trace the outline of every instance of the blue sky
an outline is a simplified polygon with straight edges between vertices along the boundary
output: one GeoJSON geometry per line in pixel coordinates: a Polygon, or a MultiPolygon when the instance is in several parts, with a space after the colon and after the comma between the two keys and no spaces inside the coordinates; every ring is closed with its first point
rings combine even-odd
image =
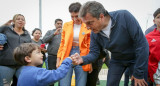
{"type": "MultiPolygon", "coordinates": [[[[153,24],[153,13],[156,9],[160,7],[159,2],[160,4],[160,0],[95,0],[103,4],[106,9],[106,10],[111,11],[119,10],[121,9],[125,9],[129,11],[133,14],[140,24],[140,27],[141,25],[143,31],[144,31],[153,24]]],[[[38,28],[39,26],[39,0],[0,0],[0,11],[1,9],[0,18],[0,25],[4,24],[6,21],[11,20],[14,15],[19,13],[24,15],[26,19],[26,23],[25,27],[30,33],[34,28],[38,28]]],[[[86,0],[46,0],[42,0],[42,29],[43,35],[49,30],[54,29],[54,21],[56,18],[60,18],[65,22],[72,20],[68,11],[68,7],[71,3],[79,1],[77,2],[80,2],[82,4],[86,2],[86,0]]]]}

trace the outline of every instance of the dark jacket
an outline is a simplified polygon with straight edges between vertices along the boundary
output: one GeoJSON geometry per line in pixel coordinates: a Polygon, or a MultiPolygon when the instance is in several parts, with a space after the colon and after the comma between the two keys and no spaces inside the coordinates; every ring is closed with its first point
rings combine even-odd
{"type": "Polygon", "coordinates": [[[127,63],[135,63],[135,68],[133,74],[133,76],[140,79],[144,78],[144,69],[145,65],[149,65],[148,64],[149,48],[148,43],[142,31],[140,26],[137,21],[132,14],[125,10],[121,10],[117,11],[111,12],[109,14],[111,18],[112,22],[110,38],[107,37],[102,31],[97,34],[96,34],[92,32],[91,35],[90,52],[87,56],[83,56],[83,64],[87,64],[92,62],[96,60],[97,59],[100,52],[100,48],[105,48],[111,52],[111,59],[117,60],[118,61],[123,64],[124,62],[127,63]]]}
{"type": "Polygon", "coordinates": [[[31,42],[31,38],[28,32],[29,31],[26,31],[23,27],[24,33],[22,35],[18,35],[13,29],[13,26],[3,26],[1,27],[0,28],[0,33],[1,33],[5,34],[7,38],[7,42],[4,46],[4,48],[0,54],[0,65],[7,66],[16,66],[18,65],[15,61],[13,57],[13,52],[16,47],[23,43],[27,43],[31,42]]]}
{"type": "Polygon", "coordinates": [[[42,42],[49,43],[48,48],[47,46],[47,51],[49,55],[57,55],[58,50],[60,45],[61,39],[61,34],[57,35],[54,35],[54,32],[57,30],[55,29],[51,30],[47,31],[47,32],[43,38],[42,40],[44,41],[42,42]]]}

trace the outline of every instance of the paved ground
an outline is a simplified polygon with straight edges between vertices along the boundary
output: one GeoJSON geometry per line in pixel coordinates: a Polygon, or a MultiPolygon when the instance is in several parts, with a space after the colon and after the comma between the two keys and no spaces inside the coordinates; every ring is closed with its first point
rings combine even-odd
{"type": "MultiPolygon", "coordinates": [[[[102,80],[106,80],[107,79],[108,69],[101,69],[100,73],[99,74],[99,79],[102,80]]],[[[124,81],[124,74],[121,79],[121,81],[124,81]]]]}
{"type": "MultiPolygon", "coordinates": [[[[99,86],[106,86],[106,82],[107,78],[108,69],[101,69],[100,74],[99,72],[100,85],[96,85],[99,86]]],[[[124,74],[121,79],[120,85],[118,86],[124,86],[124,74]]]]}
{"type": "MultiPolygon", "coordinates": [[[[99,72],[100,85],[96,85],[99,86],[106,86],[106,81],[107,77],[108,69],[101,69],[100,74],[99,72]]],[[[124,75],[123,75],[119,86],[124,86],[124,75]]],[[[57,82],[55,86],[58,86],[57,82]]],[[[72,86],[74,86],[73,84],[72,86]]]]}

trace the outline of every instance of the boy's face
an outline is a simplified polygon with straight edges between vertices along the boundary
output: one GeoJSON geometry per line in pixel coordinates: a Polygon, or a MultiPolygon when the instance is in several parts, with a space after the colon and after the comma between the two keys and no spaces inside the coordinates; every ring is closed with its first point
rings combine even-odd
{"type": "Polygon", "coordinates": [[[160,13],[154,18],[154,23],[157,25],[157,29],[159,27],[160,29],[160,13]]]}
{"type": "Polygon", "coordinates": [[[43,54],[42,54],[40,49],[38,49],[34,50],[31,54],[30,61],[31,59],[30,65],[35,66],[41,65],[43,62],[43,54]]]}

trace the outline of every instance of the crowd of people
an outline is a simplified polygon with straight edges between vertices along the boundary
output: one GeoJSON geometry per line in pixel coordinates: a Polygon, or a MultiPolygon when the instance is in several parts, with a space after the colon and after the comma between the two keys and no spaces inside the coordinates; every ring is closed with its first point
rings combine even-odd
{"type": "Polygon", "coordinates": [[[32,40],[29,33],[25,27],[26,22],[25,18],[22,14],[18,14],[14,15],[13,19],[9,21],[0,27],[0,86],[54,86],[54,82],[58,82],[60,86],[71,86],[71,80],[74,69],[75,77],[75,86],[95,86],[98,79],[98,75],[104,61],[108,68],[107,82],[106,86],[119,86],[122,75],[125,74],[125,82],[124,86],[128,86],[129,79],[131,79],[131,86],[160,86],[160,55],[159,51],[160,33],[160,7],[153,13],[154,21],[153,19],[154,25],[145,31],[145,36],[138,22],[135,18],[129,11],[125,10],[119,10],[111,12],[108,12],[101,3],[94,1],[88,1],[82,5],[78,2],[71,3],[68,9],[72,20],[64,23],[62,19],[56,19],[54,24],[55,28],[48,31],[42,38],[42,32],[40,28],[35,28],[32,32],[32,40]],[[46,69],[41,67],[46,60],[46,69]],[[108,51],[112,52],[111,53],[111,57],[109,56],[108,51]]]}

